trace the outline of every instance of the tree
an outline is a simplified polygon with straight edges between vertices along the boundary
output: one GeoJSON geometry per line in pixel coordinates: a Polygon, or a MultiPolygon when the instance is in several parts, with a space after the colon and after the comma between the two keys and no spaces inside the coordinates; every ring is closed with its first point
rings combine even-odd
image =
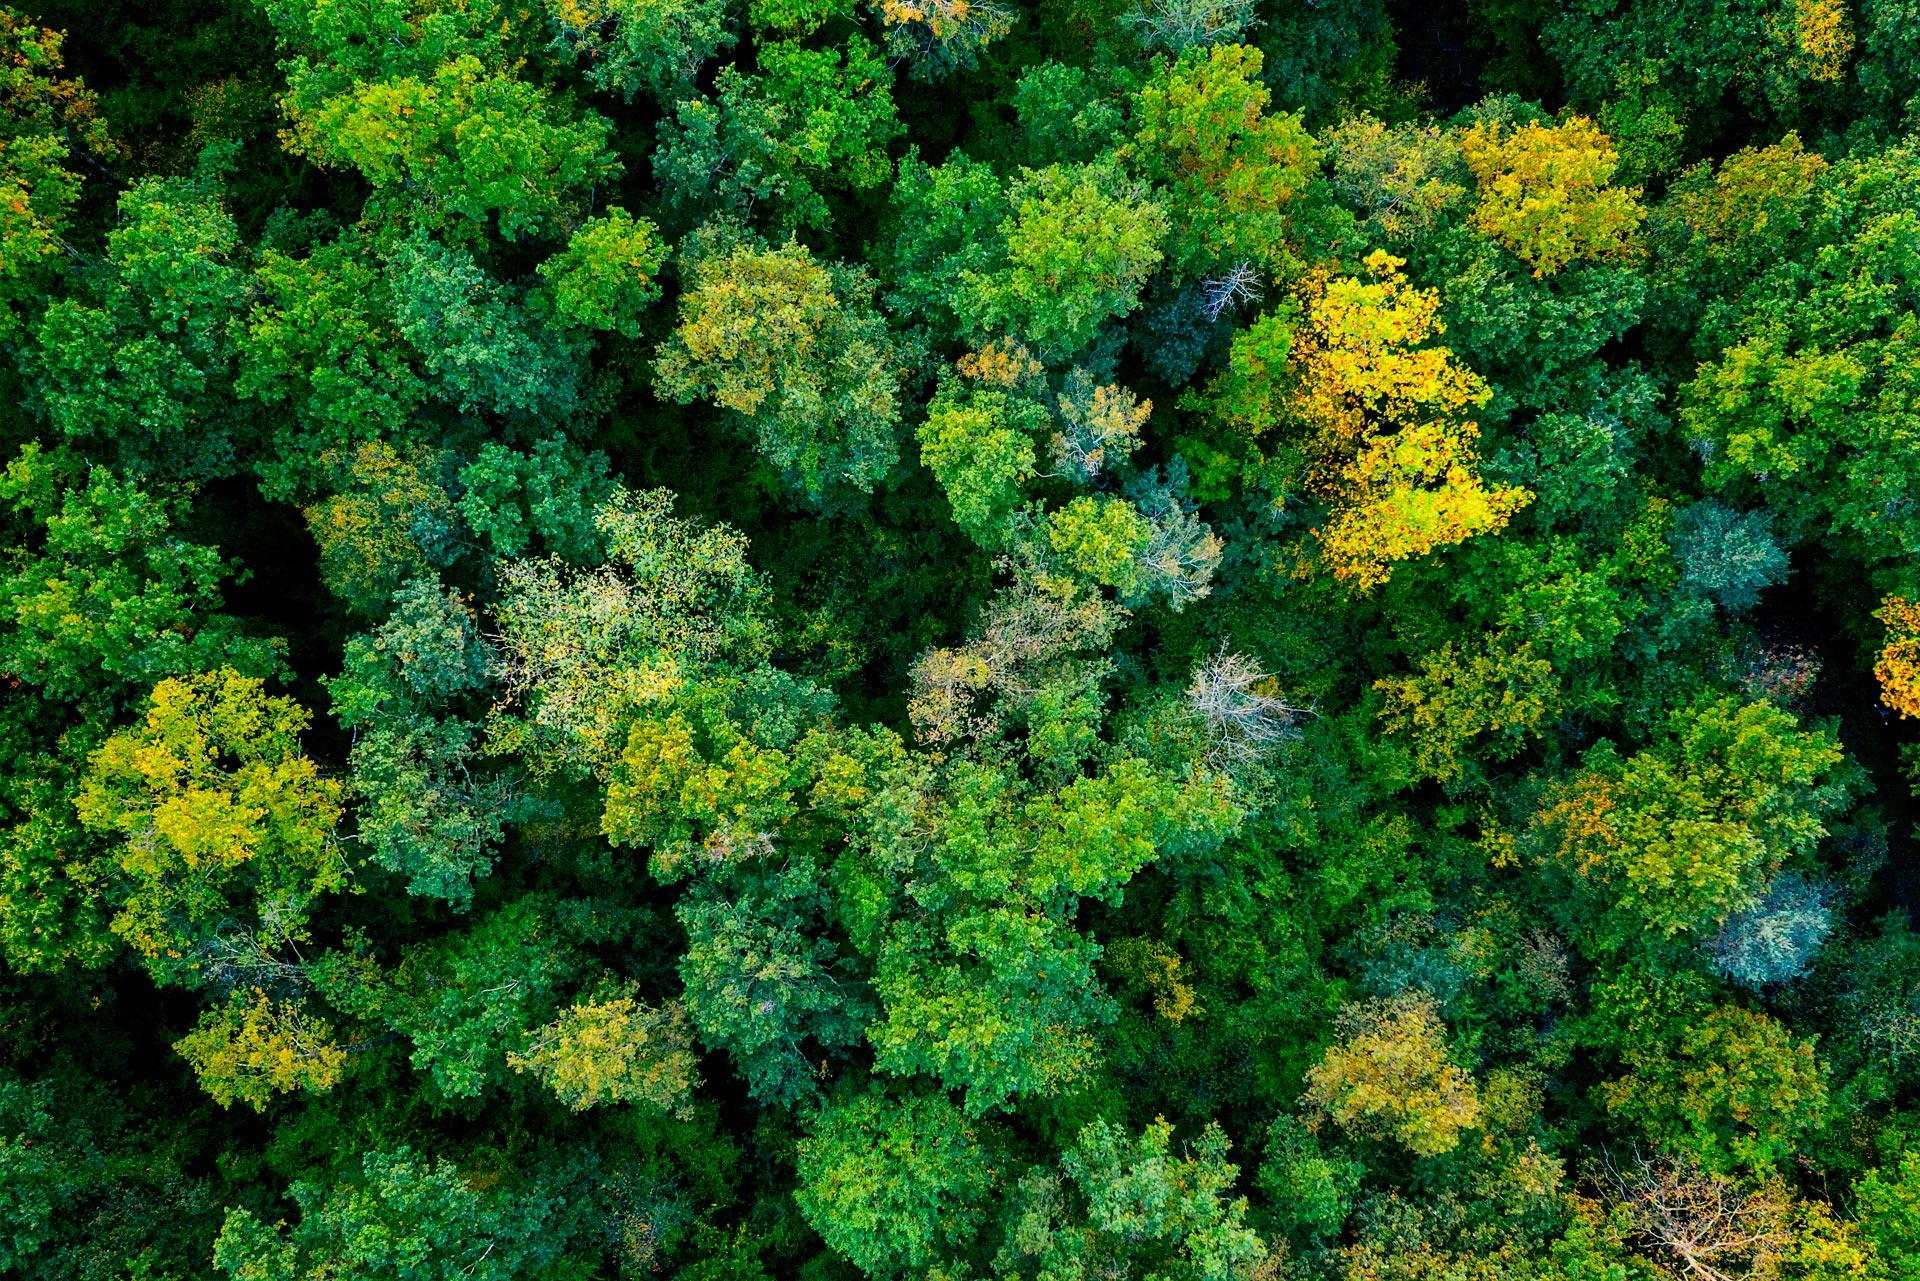
{"type": "MultiPolygon", "coordinates": [[[[590,960],[581,951],[577,925],[598,926],[603,933],[613,921],[593,922],[589,905],[535,893],[514,898],[456,930],[405,950],[396,966],[385,972],[362,957],[339,952],[316,964],[315,985],[331,1004],[357,1017],[377,1021],[411,1043],[410,1066],[431,1084],[430,1096],[442,1101],[481,1098],[506,1083],[509,1067],[553,1073],[562,1096],[569,1104],[645,1084],[647,1063],[620,1057],[625,1051],[601,1035],[595,1013],[564,1017],[562,992],[594,977],[590,960]],[[544,1044],[550,1054],[532,1058],[544,1044]],[[555,1038],[570,1038],[563,1049],[555,1038]]],[[[673,1067],[671,1056],[652,1066],[673,1067]]]]}
{"type": "Polygon", "coordinates": [[[1037,1168],[1016,1186],[1006,1242],[995,1259],[996,1276],[1086,1278],[1132,1272],[1173,1281],[1230,1281],[1251,1276],[1268,1257],[1267,1245],[1245,1223],[1247,1198],[1226,1199],[1239,1169],[1225,1160],[1229,1145],[1223,1130],[1210,1122],[1183,1157],[1171,1154],[1172,1126],[1160,1117],[1136,1135],[1101,1119],[1084,1126],[1061,1159],[1058,1173],[1037,1168]]]}
{"type": "Polygon", "coordinates": [[[1708,596],[1730,612],[1751,609],[1763,589],[1786,580],[1789,558],[1772,534],[1770,517],[1764,512],[1738,512],[1710,499],[1685,509],[1676,519],[1674,535],[1675,553],[1681,565],[1681,585],[1708,596]]]}
{"type": "Polygon", "coordinates": [[[673,496],[663,489],[639,493],[618,488],[600,510],[596,523],[609,548],[606,565],[578,570],[553,559],[521,560],[501,566],[502,594],[497,610],[505,700],[488,717],[489,751],[520,753],[536,773],[556,771],[607,772],[620,760],[634,721],[703,673],[764,663],[771,642],[762,606],[764,587],[745,557],[746,541],[738,532],[673,516],[673,496]]]}
{"type": "Polygon", "coordinates": [[[595,113],[575,114],[561,98],[512,74],[498,27],[486,23],[491,4],[409,19],[409,5],[382,2],[350,17],[330,6],[307,13],[303,6],[275,3],[267,10],[291,56],[286,60],[288,148],[322,166],[345,164],[357,169],[382,199],[416,204],[432,215],[497,225],[500,234],[511,241],[549,233],[570,208],[585,205],[592,186],[619,176],[620,164],[608,149],[611,124],[595,113]]]}
{"type": "Polygon", "coordinates": [[[346,1054],[333,1040],[333,1028],[324,1020],[310,1015],[300,1004],[277,998],[257,988],[247,992],[235,991],[223,1006],[204,1012],[194,1030],[174,1046],[189,1061],[203,1086],[224,1107],[240,1101],[262,1112],[274,1094],[299,1090],[325,1092],[338,1083],[344,1067],[346,1054]]]}
{"type": "Polygon", "coordinates": [[[84,826],[124,842],[113,857],[123,879],[112,927],[162,980],[195,984],[207,962],[204,946],[235,912],[281,938],[293,935],[320,894],[346,887],[350,868],[332,834],[342,812],[342,784],[324,777],[297,744],[311,717],[291,699],[265,694],[264,681],[227,669],[159,681],[138,724],[114,734],[90,759],[87,777],[74,802],[84,826]]]}
{"type": "Polygon", "coordinates": [[[1571,869],[1615,904],[1621,917],[1594,925],[1600,937],[1626,941],[1648,930],[1667,937],[1717,928],[1733,913],[1753,905],[1767,881],[1787,862],[1806,856],[1826,833],[1822,819],[1839,809],[1853,790],[1838,745],[1826,733],[1802,730],[1793,714],[1769,704],[1720,699],[1673,713],[1658,740],[1626,759],[1608,744],[1589,751],[1581,772],[1553,791],[1534,819],[1534,838],[1546,856],[1571,869]]]}
{"type": "Polygon", "coordinates": [[[230,1209],[213,1250],[213,1264],[236,1281],[313,1281],[340,1275],[382,1275],[402,1281],[509,1281],[548,1259],[553,1249],[540,1235],[558,1207],[537,1192],[517,1197],[497,1191],[483,1195],[469,1187],[452,1161],[426,1159],[405,1146],[388,1151],[369,1151],[362,1160],[359,1179],[332,1187],[297,1182],[289,1191],[302,1212],[296,1225],[266,1224],[249,1208],[230,1209]]]}
{"type": "Polygon", "coordinates": [[[1258,23],[1254,5],[1247,0],[1144,0],[1126,15],[1136,38],[1150,49],[1165,49],[1177,55],[1196,49],[1246,47],[1241,43],[1249,28],[1258,23]]]}
{"type": "Polygon", "coordinates": [[[1374,686],[1386,695],[1379,714],[1386,730],[1413,739],[1415,765],[1422,773],[1444,781],[1457,778],[1470,761],[1465,751],[1481,738],[1480,750],[1493,760],[1511,759],[1539,729],[1561,698],[1552,664],[1536,653],[1532,644],[1503,631],[1483,639],[1464,653],[1452,641],[1421,657],[1417,674],[1380,679],[1374,686]]]}
{"type": "Polygon", "coordinates": [[[613,206],[574,229],[564,250],[541,263],[537,271],[552,289],[554,306],[568,322],[594,329],[615,331],[630,339],[639,337],[641,313],[661,292],[655,278],[667,254],[656,227],[644,218],[636,220],[622,208],[613,206]]]}
{"type": "Polygon", "coordinates": [[[1479,187],[1479,197],[1470,219],[1477,229],[1508,247],[1540,276],[1552,274],[1573,261],[1620,259],[1638,252],[1636,233],[1644,214],[1637,201],[1639,191],[1611,186],[1619,156],[1592,121],[1575,115],[1551,129],[1531,121],[1508,127],[1491,121],[1474,125],[1460,137],[1461,152],[1479,187]]]}
{"type": "Polygon", "coordinates": [[[1423,994],[1347,1007],[1340,1016],[1341,1036],[1308,1072],[1305,1103],[1316,1113],[1357,1134],[1396,1139],[1416,1155],[1433,1157],[1458,1147],[1462,1133],[1480,1125],[1483,1105],[1471,1076],[1451,1061],[1433,1000],[1423,994]]]}
{"type": "Polygon", "coordinates": [[[1478,474],[1477,425],[1463,415],[1491,397],[1485,382],[1443,346],[1423,345],[1441,332],[1437,295],[1408,286],[1400,259],[1377,250],[1367,258],[1367,278],[1341,277],[1311,285],[1302,307],[1302,322],[1276,352],[1272,341],[1246,353],[1241,380],[1216,383],[1212,397],[1228,418],[1261,433],[1285,422],[1297,432],[1298,482],[1325,506],[1325,516],[1313,533],[1306,560],[1363,593],[1387,581],[1395,563],[1501,529],[1532,495],[1518,486],[1489,484],[1478,474]],[[1272,359],[1284,352],[1292,382],[1275,419],[1264,416],[1274,394],[1264,385],[1278,373],[1272,359]]]}
{"type": "Polygon", "coordinates": [[[777,866],[750,863],[733,876],[700,878],[675,908],[690,943],[678,963],[688,1013],[704,1044],[727,1051],[755,1097],[776,1105],[809,1097],[818,1090],[822,1071],[805,1049],[810,1041],[823,1055],[861,1044],[867,1010],[861,987],[825,924],[831,901],[815,865],[798,858],[777,866]]]}
{"type": "Polygon", "coordinates": [[[234,386],[238,395],[274,410],[272,436],[275,456],[254,459],[254,469],[266,494],[278,500],[311,494],[323,456],[349,452],[364,444],[408,439],[433,393],[416,351],[397,332],[392,283],[376,244],[350,231],[299,258],[269,247],[261,252],[251,282],[251,305],[232,332],[239,362],[234,386]]]}
{"type": "Polygon", "coordinates": [[[341,490],[305,510],[307,526],[319,550],[321,575],[330,590],[356,613],[377,618],[391,607],[395,593],[407,582],[447,567],[454,560],[456,531],[453,502],[439,476],[442,461],[432,453],[423,457],[402,455],[384,442],[374,441],[359,446],[348,459],[323,459],[334,463],[341,490]]]}
{"type": "Polygon", "coordinates": [[[244,299],[245,275],[235,260],[240,248],[239,228],[205,178],[144,180],[119,196],[120,223],[107,237],[106,270],[90,274],[91,290],[50,303],[42,316],[24,369],[50,424],[68,441],[102,448],[132,473],[202,481],[231,472],[237,422],[223,394],[233,375],[234,350],[228,330],[244,299]]]}
{"type": "Polygon", "coordinates": [[[636,1001],[634,985],[613,985],[588,1000],[566,1008],[555,1021],[533,1032],[526,1051],[510,1051],[506,1059],[516,1072],[532,1070],[575,1112],[608,1102],[641,1102],[685,1116],[690,1112],[688,1097],[698,1082],[685,1010],[676,1003],[653,1009],[636,1001]]]}
{"type": "Polygon", "coordinates": [[[1037,455],[1031,434],[1047,420],[1042,407],[991,388],[963,393],[949,386],[929,406],[927,418],[918,430],[922,460],[944,489],[955,522],[979,545],[994,551],[1005,548],[1013,534],[1013,518],[1024,502],[1023,484],[1037,473],[1037,455]]]}
{"type": "Polygon", "coordinates": [[[892,1276],[938,1263],[951,1248],[964,1246],[982,1224],[984,1200],[997,1175],[992,1156],[976,1127],[939,1094],[894,1095],[875,1088],[823,1110],[798,1148],[799,1206],[808,1222],[834,1250],[871,1276],[892,1276]]]}
{"type": "Polygon", "coordinates": [[[1877,1256],[1890,1275],[1899,1276],[1920,1262],[1920,1155],[1908,1151],[1896,1162],[1867,1171],[1856,1186],[1857,1214],[1875,1244],[1877,1256]]]}
{"type": "Polygon", "coordinates": [[[998,226],[1002,248],[990,268],[966,268],[958,274],[966,294],[959,310],[968,334],[982,338],[1009,332],[1045,356],[1071,356],[1089,345],[1101,324],[1133,311],[1145,281],[1161,261],[1170,223],[1165,210],[1110,162],[1023,170],[1007,189],[1008,214],[998,226]]]}
{"type": "Polygon", "coordinates": [[[1810,1042],[1794,1038],[1784,1026],[1766,1014],[1726,1005],[1667,1029],[1661,1039],[1628,1050],[1629,1073],[1602,1085],[1600,1093],[1609,1111],[1639,1124],[1661,1148],[1685,1154],[1716,1174],[1745,1169],[1762,1175],[1778,1169],[1794,1153],[1798,1139],[1819,1124],[1827,1104],[1826,1074],[1810,1042]]]}
{"type": "Polygon", "coordinates": [[[1707,1281],[1722,1281],[1750,1270],[1761,1275],[1769,1274],[1792,1241],[1787,1203],[1775,1188],[1745,1189],[1731,1179],[1704,1170],[1688,1161],[1642,1159],[1628,1173],[1612,1172],[1635,1232],[1695,1276],[1707,1281]]]}
{"type": "MultiPolygon", "coordinates": [[[[1680,392],[1680,423],[1702,457],[1708,490],[1734,506],[1767,506],[1787,541],[1812,536],[1872,572],[1893,574],[1879,589],[1901,591],[1898,569],[1920,545],[1920,528],[1906,507],[1888,499],[1911,485],[1906,410],[1917,396],[1905,355],[1920,338],[1904,300],[1920,270],[1898,228],[1913,220],[1913,193],[1920,188],[1920,156],[1905,145],[1814,171],[1787,186],[1803,209],[1789,207],[1783,244],[1773,244],[1757,231],[1748,233],[1753,266],[1742,278],[1746,287],[1706,312],[1698,329],[1702,362],[1680,392]],[[1851,283],[1862,278],[1886,282],[1861,295],[1851,283]]],[[[1728,220],[1773,216],[1771,207],[1727,196],[1728,220]]],[[[1787,166],[1760,168],[1761,176],[1787,166]]]]}
{"type": "Polygon", "coordinates": [[[604,92],[618,93],[627,103],[643,92],[664,104],[691,98],[700,69],[719,51],[735,43],[736,35],[728,28],[723,0],[548,0],[547,9],[554,33],[553,48],[587,62],[587,81],[604,92]]]}
{"type": "Polygon", "coordinates": [[[517,292],[493,280],[468,252],[417,233],[397,246],[389,261],[394,317],[399,332],[421,355],[422,373],[439,398],[462,412],[485,411],[501,415],[540,418],[564,416],[579,407],[583,345],[577,336],[549,325],[520,304],[517,292]]]}
{"type": "Polygon", "coordinates": [[[1719,933],[1705,945],[1716,969],[1741,986],[1756,990],[1802,976],[1834,927],[1831,906],[1833,887],[1812,881],[1790,869],[1777,875],[1752,906],[1731,915],[1719,933]]]}
{"type": "Polygon", "coordinates": [[[34,25],[13,9],[0,10],[0,140],[0,340],[12,341],[23,321],[22,310],[42,296],[61,265],[74,206],[81,193],[81,176],[70,167],[72,160],[109,155],[113,145],[98,112],[97,97],[78,79],[64,78],[63,33],[34,25]]]}
{"type": "Polygon", "coordinates": [[[457,477],[461,495],[456,503],[462,520],[492,554],[505,560],[523,557],[539,544],[551,554],[576,564],[589,564],[605,555],[604,540],[596,524],[596,514],[615,489],[607,455],[580,450],[560,434],[537,441],[529,451],[517,451],[492,442],[484,444],[457,477]]]}
{"type": "Polygon", "coordinates": [[[901,131],[891,92],[892,77],[872,43],[856,34],[838,48],[810,49],[794,41],[769,42],[758,51],[760,74],[748,76],[732,65],[721,69],[712,95],[682,101],[663,127],[661,145],[654,158],[654,178],[678,210],[746,215],[763,206],[770,210],[775,231],[784,234],[827,225],[831,216],[825,193],[837,190],[866,191],[887,180],[891,167],[886,148],[901,131]]]}
{"type": "Polygon", "coordinates": [[[806,503],[820,508],[843,500],[848,491],[869,493],[897,459],[898,357],[883,321],[872,306],[873,286],[862,271],[816,261],[803,245],[793,243],[767,251],[744,244],[698,259],[681,302],[679,325],[659,353],[658,375],[661,392],[682,402],[709,398],[753,434],[762,453],[806,503]]]}
{"type": "Polygon", "coordinates": [[[1270,93],[1260,79],[1264,58],[1259,50],[1246,44],[1220,43],[1183,55],[1144,85],[1137,98],[1137,125],[1129,153],[1137,173],[1160,190],[1172,227],[1165,247],[1174,270],[1187,279],[1251,261],[1274,273],[1291,266],[1294,256],[1289,241],[1289,211],[1318,173],[1321,154],[1295,114],[1267,115],[1270,93]]]}
{"type": "Polygon", "coordinates": [[[993,0],[880,0],[876,7],[884,27],[888,55],[906,62],[916,79],[936,80],[976,67],[981,51],[1011,32],[1016,21],[1014,12],[993,0]]]}
{"type": "Polygon", "coordinates": [[[11,624],[0,636],[0,662],[9,676],[39,687],[52,699],[75,701],[147,687],[161,679],[228,663],[252,675],[266,675],[278,665],[274,646],[265,639],[248,636],[238,621],[221,612],[221,583],[234,577],[236,567],[212,547],[190,541],[174,531],[179,508],[102,468],[86,469],[75,454],[29,442],[0,476],[0,497],[21,519],[12,555],[0,575],[0,612],[11,624]]]}
{"type": "Polygon", "coordinates": [[[458,594],[430,577],[411,580],[395,595],[391,616],[375,630],[348,639],[342,673],[327,682],[336,718],[354,734],[348,783],[364,804],[358,815],[358,834],[379,864],[407,878],[409,893],[443,899],[460,909],[470,904],[474,881],[491,870],[507,821],[518,814],[511,778],[484,768],[479,698],[489,687],[494,655],[479,633],[479,621],[458,594]]]}
{"type": "Polygon", "coordinates": [[[1880,687],[1882,704],[1904,717],[1920,715],[1920,607],[1903,597],[1892,596],[1885,599],[1874,617],[1886,627],[1886,643],[1880,651],[1874,670],[1880,687]]]}
{"type": "Polygon", "coordinates": [[[1332,188],[1364,217],[1367,226],[1391,241],[1406,242],[1438,226],[1467,194],[1465,169],[1457,139],[1441,126],[1411,121],[1390,127],[1369,112],[1346,119],[1320,136],[1330,161],[1332,188]]]}

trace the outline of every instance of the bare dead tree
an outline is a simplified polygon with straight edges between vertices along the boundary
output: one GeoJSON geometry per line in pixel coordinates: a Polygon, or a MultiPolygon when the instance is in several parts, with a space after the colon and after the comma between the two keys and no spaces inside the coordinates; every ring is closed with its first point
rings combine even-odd
{"type": "Polygon", "coordinates": [[[1208,321],[1214,322],[1226,311],[1258,300],[1262,294],[1258,273],[1251,263],[1244,261],[1235,265],[1219,276],[1201,281],[1202,307],[1208,321]]]}
{"type": "Polygon", "coordinates": [[[1627,1206],[1635,1231],[1648,1244],[1697,1281],[1764,1281],[1775,1273],[1780,1255],[1792,1241],[1786,1196],[1773,1188],[1748,1188],[1727,1177],[1709,1172],[1690,1160],[1665,1157],[1650,1159],[1637,1153],[1631,1166],[1623,1172],[1608,1158],[1604,1166],[1617,1198],[1627,1206]]]}
{"type": "Polygon", "coordinates": [[[1212,743],[1209,757],[1217,767],[1241,764],[1258,756],[1279,743],[1298,736],[1297,721],[1310,711],[1287,702],[1278,692],[1275,682],[1253,659],[1223,647],[1196,668],[1187,690],[1187,705],[1207,726],[1212,743]]]}

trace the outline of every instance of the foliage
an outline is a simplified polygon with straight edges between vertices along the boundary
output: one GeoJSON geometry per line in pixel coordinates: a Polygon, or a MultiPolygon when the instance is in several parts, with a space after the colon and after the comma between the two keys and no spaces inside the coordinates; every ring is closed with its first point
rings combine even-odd
{"type": "Polygon", "coordinates": [[[831,1248],[871,1275],[885,1276],[928,1266],[946,1247],[964,1243],[981,1224],[980,1203],[995,1178],[990,1156],[970,1122],[940,1095],[896,1096],[874,1089],[824,1110],[797,1153],[800,1210],[831,1248]]]}
{"type": "Polygon", "coordinates": [[[270,935],[292,936],[320,894],[346,887],[349,867],[332,836],[342,810],[340,782],[322,776],[316,764],[298,749],[310,715],[291,699],[265,694],[263,681],[226,669],[158,682],[137,725],[115,733],[94,755],[75,803],[83,825],[122,841],[114,860],[125,882],[113,927],[161,978],[192,983],[207,964],[203,948],[236,910],[270,935]]]}
{"type": "Polygon", "coordinates": [[[577,1281],[922,1278],[937,1281],[1894,1281],[1920,1270],[1920,951],[1908,792],[1920,773],[1920,0],[1480,0],[1431,12],[1382,0],[50,0],[0,9],[0,972],[0,1273],[27,1281],[577,1281]]]}
{"type": "Polygon", "coordinates": [[[872,305],[872,285],[859,270],[817,262],[803,246],[793,242],[773,251],[743,245],[695,264],[692,286],[681,301],[680,323],[659,354],[660,389],[680,400],[706,398],[737,415],[753,433],[762,453],[806,502],[823,507],[848,490],[868,493],[893,464],[899,408],[894,346],[872,305]]]}
{"type": "Polygon", "coordinates": [[[1540,276],[1554,273],[1574,261],[1619,258],[1636,252],[1635,232],[1643,216],[1635,191],[1611,185],[1619,157],[1592,121],[1576,116],[1551,129],[1530,121],[1506,130],[1490,123],[1477,124],[1461,136],[1461,153],[1480,190],[1471,218],[1474,227],[1508,247],[1540,276]]]}
{"type": "Polygon", "coordinates": [[[1472,1078],[1450,1060],[1432,999],[1410,996],[1343,1010],[1340,1025],[1342,1036],[1308,1073],[1305,1100],[1311,1109],[1355,1133],[1396,1139],[1417,1155],[1432,1156],[1452,1150],[1461,1142],[1461,1133],[1479,1125],[1483,1106],[1472,1078]]]}
{"type": "Polygon", "coordinates": [[[694,1061],[684,1011],[675,1005],[655,1010],[636,1003],[631,990],[615,990],[598,999],[570,1006],[554,1022],[536,1031],[526,1052],[509,1052],[508,1061],[516,1071],[533,1070],[576,1112],[601,1103],[643,1101],[657,1108],[687,1110],[687,1097],[695,1084],[694,1061]]]}

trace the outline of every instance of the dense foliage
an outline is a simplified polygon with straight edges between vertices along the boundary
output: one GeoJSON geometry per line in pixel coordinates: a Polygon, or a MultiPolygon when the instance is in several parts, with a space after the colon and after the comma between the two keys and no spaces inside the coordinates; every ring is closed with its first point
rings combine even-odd
{"type": "Polygon", "coordinates": [[[0,0],[0,1274],[29,1281],[859,1281],[1912,1281],[1920,1276],[1920,733],[1920,11],[1911,0],[1034,0],[0,0]]]}

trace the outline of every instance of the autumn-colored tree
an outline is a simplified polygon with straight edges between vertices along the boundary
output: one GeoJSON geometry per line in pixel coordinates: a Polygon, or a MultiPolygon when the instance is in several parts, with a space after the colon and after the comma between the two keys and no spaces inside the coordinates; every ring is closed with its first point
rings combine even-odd
{"type": "Polygon", "coordinates": [[[1481,1124],[1482,1104],[1472,1077],[1451,1060],[1438,1014],[1430,997],[1410,996],[1347,1008],[1341,1015],[1340,1037],[1308,1072],[1305,1102],[1312,1110],[1354,1133],[1396,1140],[1419,1156],[1434,1156],[1458,1147],[1463,1133],[1481,1124]]]}
{"type": "Polygon", "coordinates": [[[257,1111],[263,1111],[274,1095],[299,1090],[326,1092],[339,1082],[346,1060],[345,1051],[334,1042],[331,1024],[312,1015],[300,1005],[257,989],[234,992],[224,1005],[203,1014],[197,1026],[174,1047],[191,1064],[203,1087],[224,1107],[242,1101],[257,1111]]]}
{"type": "Polygon", "coordinates": [[[1874,616],[1886,628],[1886,641],[1879,653],[1874,672],[1880,686],[1882,704],[1903,716],[1920,716],[1920,606],[1902,597],[1894,596],[1886,599],[1874,616]]]}
{"type": "Polygon", "coordinates": [[[686,1113],[688,1096],[698,1079],[684,1009],[673,1004],[657,1009],[638,1003],[632,985],[615,986],[567,1009],[553,1022],[535,1031],[526,1050],[510,1052],[506,1058],[515,1071],[533,1071],[574,1111],[612,1102],[644,1102],[659,1109],[686,1113]]]}
{"type": "Polygon", "coordinates": [[[1644,216],[1635,190],[1612,185],[1619,155],[1591,119],[1575,116],[1552,128],[1531,121],[1509,127],[1491,123],[1476,124],[1461,136],[1460,147],[1480,191],[1471,219],[1476,228],[1509,248],[1539,275],[1549,275],[1574,261],[1620,259],[1638,252],[1637,230],[1644,216]]]}
{"type": "Polygon", "coordinates": [[[1358,591],[1368,591],[1389,579],[1395,563],[1501,529],[1532,495],[1518,486],[1490,484],[1481,476],[1475,443],[1480,429],[1466,414],[1490,398],[1486,382],[1459,362],[1449,348],[1428,343],[1442,331],[1437,294],[1412,288],[1400,270],[1403,260],[1377,250],[1367,258],[1367,277],[1338,277],[1312,285],[1285,351],[1292,386],[1280,398],[1280,417],[1266,420],[1247,400],[1247,392],[1268,400],[1263,383],[1275,373],[1263,354],[1245,391],[1231,382],[1215,385],[1229,421],[1239,418],[1258,433],[1285,425],[1297,432],[1301,482],[1327,509],[1312,538],[1311,562],[1358,591]]]}
{"type": "Polygon", "coordinates": [[[75,804],[85,826],[123,842],[113,856],[124,882],[112,928],[164,979],[195,984],[207,962],[202,945],[236,913],[282,935],[293,932],[321,894],[346,886],[350,866],[333,833],[342,811],[342,786],[301,752],[298,740],[311,717],[292,699],[265,694],[263,681],[228,669],[158,682],[140,722],[113,735],[95,754],[75,804]]]}

